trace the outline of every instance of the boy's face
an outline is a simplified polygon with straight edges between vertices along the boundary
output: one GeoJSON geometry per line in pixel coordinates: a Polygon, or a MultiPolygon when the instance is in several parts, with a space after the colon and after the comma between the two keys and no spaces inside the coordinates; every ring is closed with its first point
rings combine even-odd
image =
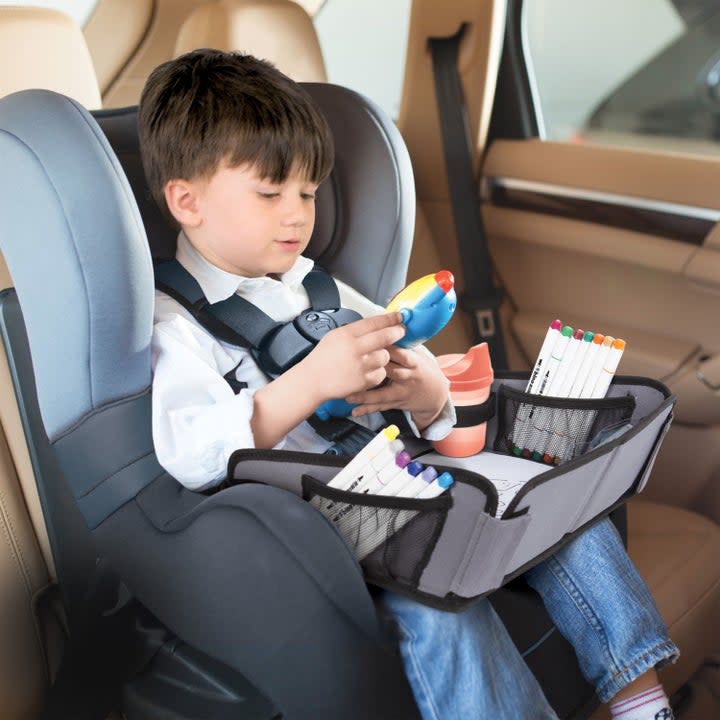
{"type": "MultiPolygon", "coordinates": [[[[179,198],[179,213],[174,210],[171,197],[169,204],[191,242],[210,262],[224,270],[247,277],[257,277],[270,274],[281,274],[289,270],[308,244],[315,222],[315,196],[317,185],[309,181],[296,171],[292,171],[284,182],[277,184],[262,178],[253,166],[229,167],[224,163],[210,178],[191,181],[179,181],[187,190],[187,194],[179,198]]],[[[166,197],[173,192],[166,187],[166,197]]]]}

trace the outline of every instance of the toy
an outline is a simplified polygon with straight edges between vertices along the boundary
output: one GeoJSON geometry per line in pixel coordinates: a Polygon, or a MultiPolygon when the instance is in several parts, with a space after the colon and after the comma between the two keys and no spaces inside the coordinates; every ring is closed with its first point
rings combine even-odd
{"type": "MultiPolygon", "coordinates": [[[[447,270],[441,270],[415,280],[394,296],[385,308],[386,312],[400,312],[407,333],[395,343],[398,347],[412,348],[431,338],[447,324],[452,316],[457,304],[453,274],[447,270]]],[[[354,405],[342,399],[334,399],[325,402],[316,411],[316,415],[325,421],[330,417],[344,417],[349,415],[354,405]]]]}

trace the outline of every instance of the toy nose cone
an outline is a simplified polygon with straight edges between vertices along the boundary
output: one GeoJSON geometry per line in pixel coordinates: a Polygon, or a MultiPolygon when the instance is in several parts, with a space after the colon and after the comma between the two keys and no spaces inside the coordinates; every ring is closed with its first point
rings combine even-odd
{"type": "Polygon", "coordinates": [[[435,273],[435,280],[440,288],[446,293],[454,287],[454,276],[450,271],[446,270],[441,270],[435,273]]]}

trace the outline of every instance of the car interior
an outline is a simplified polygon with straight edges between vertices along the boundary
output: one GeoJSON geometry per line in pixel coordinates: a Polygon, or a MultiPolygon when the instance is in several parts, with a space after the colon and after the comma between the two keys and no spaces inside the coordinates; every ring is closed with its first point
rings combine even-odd
{"type": "MultiPolygon", "coordinates": [[[[647,487],[612,516],[624,532],[630,555],[648,585],[682,657],[660,673],[678,717],[690,720],[715,717],[720,710],[720,535],[718,357],[720,342],[714,318],[719,288],[717,162],[693,155],[543,140],[532,108],[532,87],[522,54],[519,1],[412,1],[400,107],[394,122],[364,98],[327,85],[328,74],[313,20],[319,4],[277,0],[100,0],[83,28],[56,9],[0,5],[0,98],[28,88],[53,89],[92,111],[135,195],[120,207],[101,193],[83,208],[84,193],[94,190],[93,178],[74,182],[93,143],[106,147],[93,133],[47,137],[65,126],[47,121],[66,112],[35,98],[19,108],[12,121],[56,166],[62,189],[90,217],[103,209],[117,214],[117,262],[93,257],[93,249],[113,245],[88,242],[86,262],[96,269],[98,288],[109,285],[123,307],[134,307],[127,288],[151,292],[151,269],[136,258],[144,235],[125,226],[136,202],[154,257],[172,252],[173,234],[145,190],[134,128],[135,108],[146,76],[158,63],[199,46],[239,50],[265,57],[307,87],[331,121],[341,165],[332,176],[351,205],[352,230],[337,241],[333,198],[321,193],[313,253],[380,304],[405,281],[447,266],[463,283],[463,259],[458,249],[428,40],[455,35],[462,26],[459,68],[482,215],[495,278],[504,295],[500,314],[509,370],[528,370],[550,318],[559,316],[580,327],[609,328],[629,341],[620,372],[660,380],[678,397],[674,421],[658,455],[647,487]],[[381,201],[358,179],[376,171],[356,148],[358,136],[391,154],[382,169],[406,194],[381,201]],[[370,226],[373,248],[391,244],[397,253],[384,283],[354,255],[367,239],[370,226]],[[408,224],[396,237],[381,239],[384,215],[371,217],[376,206],[392,214],[403,202],[408,224]],[[348,119],[357,115],[371,120],[364,129],[348,119]],[[413,168],[402,171],[405,151],[413,168]],[[132,235],[132,251],[121,246],[132,235]]],[[[17,287],[22,314],[13,291],[3,293],[0,424],[0,523],[6,541],[0,554],[3,642],[0,651],[0,704],[4,718],[35,718],[57,694],[70,693],[76,717],[201,717],[274,718],[274,703],[200,641],[181,617],[168,621],[165,597],[155,596],[128,557],[143,551],[140,531],[120,550],[119,536],[96,531],[105,513],[86,500],[88,470],[73,466],[74,443],[93,442],[80,420],[89,410],[95,424],[110,416],[101,397],[79,402],[87,378],[64,377],[37,356],[80,357],[86,349],[69,312],[104,313],[79,287],[62,287],[63,301],[51,300],[65,255],[38,257],[33,268],[27,246],[14,249],[17,273],[2,267],[3,288],[17,287]],[[84,702],[85,671],[96,682],[120,677],[112,710],[84,702]],[[91,644],[93,631],[107,642],[99,681],[88,658],[68,667],[67,657],[91,644]],[[141,669],[127,679],[128,636],[140,643],[141,669]],[[110,621],[88,622],[88,586],[95,608],[115,608],[110,621]],[[80,431],[62,449],[57,430],[76,423],[80,431]],[[59,342],[52,323],[68,323],[59,342]],[[73,487],[73,474],[87,484],[73,487]]],[[[537,597],[519,580],[490,595],[560,718],[609,717],[580,675],[570,647],[554,628],[537,597]]],[[[109,373],[96,380],[110,398],[133,396],[147,385],[150,362],[130,357],[117,386],[109,373]]],[[[477,341],[468,314],[460,312],[428,346],[436,353],[464,351],[477,341]]],[[[23,225],[45,234],[50,224],[29,174],[18,178],[17,197],[33,195],[33,203],[16,210],[23,225]]],[[[200,513],[218,500],[177,492],[169,476],[148,508],[172,496],[173,507],[200,513]]],[[[120,367],[131,343],[127,328],[103,362],[120,367]]],[[[113,458],[96,471],[96,479],[113,475],[120,460],[113,458]]],[[[156,466],[138,468],[138,477],[155,480],[156,466]]],[[[131,513],[139,482],[123,500],[131,513]]]]}

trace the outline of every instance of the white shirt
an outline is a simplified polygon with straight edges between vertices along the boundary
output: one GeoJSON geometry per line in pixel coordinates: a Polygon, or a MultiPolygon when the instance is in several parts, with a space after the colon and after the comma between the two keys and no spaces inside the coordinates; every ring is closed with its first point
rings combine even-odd
{"type": "MultiPolygon", "coordinates": [[[[203,328],[179,303],[160,291],[156,291],[152,351],[153,381],[152,390],[153,439],[158,460],[165,469],[189,489],[202,490],[224,480],[229,456],[237,449],[255,447],[250,422],[253,411],[253,394],[269,381],[247,350],[218,340],[203,328]],[[248,385],[236,395],[223,377],[236,366],[236,379],[248,385]]],[[[311,305],[301,281],[313,267],[313,260],[300,256],[290,270],[277,279],[269,277],[246,278],[224,271],[208,262],[190,243],[184,234],[179,233],[176,259],[194,276],[210,303],[219,302],[236,293],[254,304],[277,321],[285,322],[294,318],[311,305]]],[[[320,437],[305,420],[274,447],[322,453],[331,443],[320,437]]],[[[380,314],[383,310],[346,284],[337,281],[342,306],[355,310],[364,316],[380,314]]],[[[440,417],[422,433],[427,439],[439,439],[447,435],[455,422],[455,410],[449,400],[440,417]]],[[[383,426],[382,416],[376,414],[356,419],[372,429],[383,426]]]]}

